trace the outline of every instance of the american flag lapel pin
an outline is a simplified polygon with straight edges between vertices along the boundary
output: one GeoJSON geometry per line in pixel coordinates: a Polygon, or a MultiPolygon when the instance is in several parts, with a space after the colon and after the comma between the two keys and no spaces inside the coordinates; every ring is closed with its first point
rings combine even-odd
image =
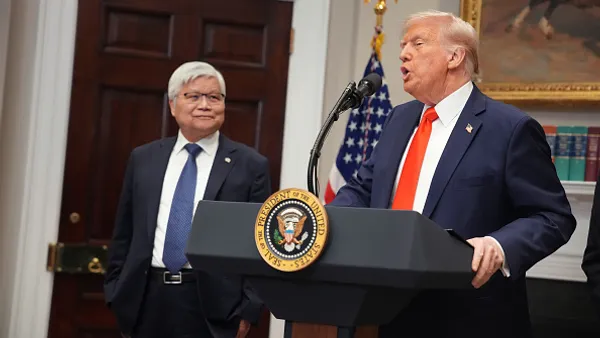
{"type": "Polygon", "coordinates": [[[471,123],[468,123],[465,129],[466,129],[467,132],[470,133],[472,132],[473,128],[470,124],[471,123]]]}

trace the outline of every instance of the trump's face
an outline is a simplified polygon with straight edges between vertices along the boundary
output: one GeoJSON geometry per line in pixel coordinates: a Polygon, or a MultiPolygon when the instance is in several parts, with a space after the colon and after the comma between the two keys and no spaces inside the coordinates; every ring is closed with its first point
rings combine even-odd
{"type": "Polygon", "coordinates": [[[400,58],[402,62],[401,70],[404,83],[404,90],[420,101],[430,105],[437,104],[437,94],[438,91],[445,86],[446,77],[448,72],[448,63],[450,59],[450,55],[441,43],[441,39],[440,24],[430,19],[426,19],[415,23],[407,30],[401,42],[401,51],[400,58]]]}
{"type": "Polygon", "coordinates": [[[224,97],[221,92],[219,83],[217,79],[213,77],[199,77],[183,85],[175,100],[170,101],[171,112],[188,141],[194,142],[215,132],[221,127],[224,122],[225,108],[224,97]]]}

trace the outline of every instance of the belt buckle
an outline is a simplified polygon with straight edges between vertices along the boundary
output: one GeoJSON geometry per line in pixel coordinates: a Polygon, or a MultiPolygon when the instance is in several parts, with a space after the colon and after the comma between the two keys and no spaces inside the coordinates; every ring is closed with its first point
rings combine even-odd
{"type": "Polygon", "coordinates": [[[179,272],[175,274],[171,274],[169,271],[165,271],[163,274],[163,283],[166,284],[182,284],[182,274],[183,273],[179,272]],[[167,280],[167,274],[171,276],[171,279],[169,280],[167,280]],[[172,279],[176,279],[174,280],[170,280],[172,279]]]}

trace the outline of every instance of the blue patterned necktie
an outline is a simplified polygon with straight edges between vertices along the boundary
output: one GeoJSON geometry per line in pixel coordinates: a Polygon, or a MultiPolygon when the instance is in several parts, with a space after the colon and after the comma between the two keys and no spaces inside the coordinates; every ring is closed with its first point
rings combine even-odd
{"type": "Polygon", "coordinates": [[[189,154],[187,161],[182,171],[177,184],[173,198],[170,211],[165,239],[163,255],[163,261],[167,269],[172,273],[177,273],[186,264],[187,260],[184,254],[185,247],[191,227],[194,208],[194,200],[197,178],[197,173],[196,158],[202,149],[199,145],[189,143],[185,147],[189,154]]]}

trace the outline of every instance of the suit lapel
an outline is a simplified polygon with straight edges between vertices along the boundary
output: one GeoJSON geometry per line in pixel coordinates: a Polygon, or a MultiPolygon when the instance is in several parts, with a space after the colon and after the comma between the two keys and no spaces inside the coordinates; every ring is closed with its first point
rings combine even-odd
{"type": "Polygon", "coordinates": [[[150,153],[151,158],[149,167],[149,179],[143,183],[147,185],[148,191],[148,216],[147,223],[148,235],[151,242],[153,241],[157,223],[157,219],[164,178],[170,155],[176,142],[176,137],[171,137],[160,141],[156,149],[152,149],[150,153]]]}
{"type": "Polygon", "coordinates": [[[213,164],[203,199],[206,200],[215,200],[218,193],[226,178],[236,162],[235,152],[237,149],[234,143],[222,134],[219,135],[219,145],[213,164]]]}
{"type": "Polygon", "coordinates": [[[480,128],[482,124],[481,120],[476,116],[485,110],[485,98],[478,89],[474,86],[471,95],[457,121],[441,157],[432,180],[426,203],[423,212],[423,216],[430,217],[451,177],[480,128]]]}
{"type": "MultiPolygon", "coordinates": [[[[395,126],[389,126],[389,129],[397,131],[393,138],[393,142],[389,151],[384,153],[389,153],[389,161],[388,165],[384,165],[380,174],[382,178],[382,184],[381,189],[373,189],[373,191],[381,191],[378,200],[372,202],[374,207],[389,208],[393,199],[392,193],[398,169],[404,152],[407,147],[411,136],[415,129],[418,125],[424,104],[420,103],[407,109],[407,111],[398,111],[397,113],[406,115],[396,118],[395,126]]],[[[378,156],[386,156],[383,152],[378,156]]]]}

